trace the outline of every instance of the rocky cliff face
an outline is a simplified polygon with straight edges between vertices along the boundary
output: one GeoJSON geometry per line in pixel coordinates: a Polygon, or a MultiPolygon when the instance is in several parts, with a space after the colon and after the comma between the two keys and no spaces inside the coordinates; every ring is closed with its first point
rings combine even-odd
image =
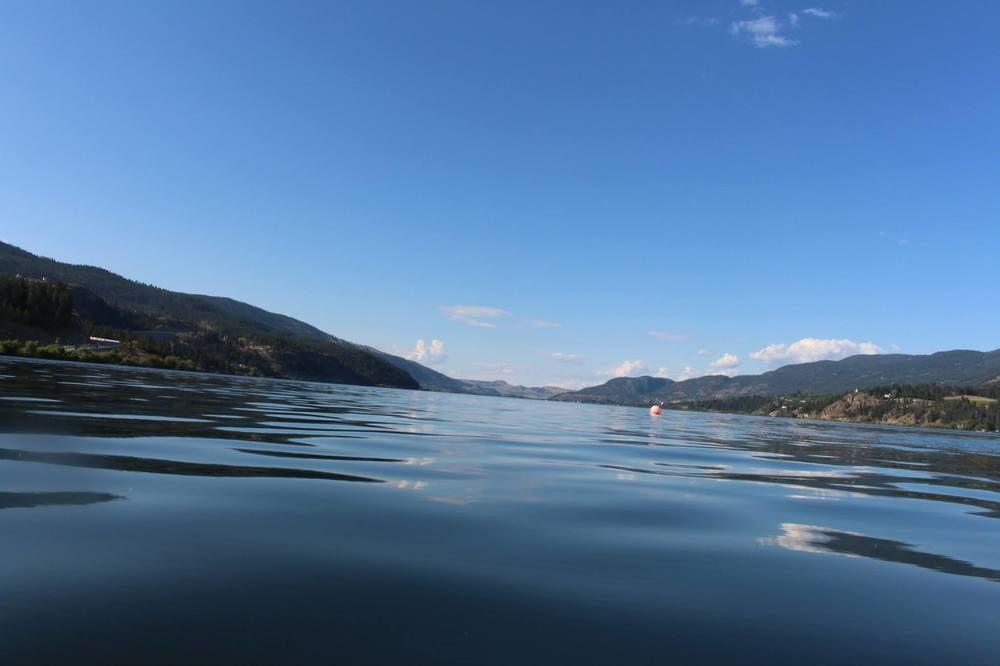
{"type": "MultiPolygon", "coordinates": [[[[917,425],[917,415],[912,409],[908,409],[911,405],[898,404],[897,400],[864,392],[849,393],[828,406],[819,414],[819,418],[831,420],[906,425],[917,425]]],[[[921,403],[927,401],[915,401],[921,403]]]]}
{"type": "Polygon", "coordinates": [[[827,406],[819,413],[818,418],[830,420],[898,425],[913,425],[927,427],[940,427],[977,430],[995,430],[997,418],[997,400],[970,396],[952,396],[939,400],[904,397],[892,397],[866,392],[848,393],[827,406]]]}

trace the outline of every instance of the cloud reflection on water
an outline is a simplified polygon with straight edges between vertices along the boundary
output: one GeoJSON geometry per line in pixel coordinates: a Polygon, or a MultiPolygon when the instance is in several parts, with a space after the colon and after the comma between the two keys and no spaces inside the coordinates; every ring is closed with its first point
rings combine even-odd
{"type": "Polygon", "coordinates": [[[898,541],[873,537],[861,533],[805,524],[781,523],[782,534],[757,540],[763,545],[778,546],[787,550],[809,553],[834,554],[850,557],[859,557],[911,565],[954,575],[969,576],[1000,582],[1000,570],[977,566],[967,561],[918,550],[911,544],[898,541]]]}

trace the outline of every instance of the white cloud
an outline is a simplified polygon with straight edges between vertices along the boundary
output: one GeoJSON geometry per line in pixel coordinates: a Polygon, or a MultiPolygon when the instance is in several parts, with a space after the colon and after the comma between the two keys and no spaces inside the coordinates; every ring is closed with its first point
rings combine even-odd
{"type": "Polygon", "coordinates": [[[679,20],[677,24],[689,26],[699,26],[708,27],[716,25],[719,23],[719,19],[714,17],[690,17],[679,20]]]}
{"type": "Polygon", "coordinates": [[[872,342],[858,342],[848,339],[828,339],[805,338],[789,344],[781,343],[772,344],[750,354],[751,358],[771,364],[784,362],[795,363],[802,363],[823,360],[837,360],[850,356],[860,354],[870,355],[883,353],[883,348],[872,342]]]}
{"type": "Polygon", "coordinates": [[[448,306],[443,309],[449,313],[459,316],[494,318],[507,316],[509,313],[505,310],[498,308],[486,306],[448,306]]]}
{"type": "Polygon", "coordinates": [[[774,16],[762,16],[758,18],[732,22],[730,26],[730,33],[734,35],[746,34],[758,48],[764,48],[772,46],[781,47],[792,46],[798,42],[782,34],[785,24],[774,16]]]}
{"type": "MultiPolygon", "coordinates": [[[[495,307],[478,305],[453,305],[451,306],[441,306],[440,310],[450,319],[464,323],[471,326],[483,328],[497,328],[498,320],[512,318],[512,313],[507,310],[495,307]]],[[[538,318],[524,318],[518,317],[514,319],[514,323],[521,327],[528,326],[539,328],[556,328],[561,327],[561,323],[538,318]]]]}
{"type": "Polygon", "coordinates": [[[440,308],[448,318],[457,321],[473,326],[487,328],[495,328],[496,324],[493,320],[504,318],[511,314],[507,311],[499,308],[484,306],[454,305],[456,306],[444,306],[440,308]]]}
{"type": "Polygon", "coordinates": [[[433,364],[439,364],[446,360],[445,346],[443,342],[433,338],[428,346],[423,339],[419,339],[416,344],[415,349],[406,355],[407,359],[422,363],[433,364]]]}
{"type": "Polygon", "coordinates": [[[647,332],[650,336],[661,340],[670,341],[682,341],[687,338],[686,334],[676,331],[654,329],[647,332]]]}
{"type": "Polygon", "coordinates": [[[669,369],[665,367],[660,367],[656,373],[655,376],[659,378],[669,378],[669,369]]]}
{"type": "Polygon", "coordinates": [[[640,374],[646,370],[641,360],[637,359],[631,361],[627,360],[622,363],[619,367],[615,369],[615,377],[621,377],[628,376],[636,373],[640,374]]]}
{"type": "Polygon", "coordinates": [[[816,18],[827,19],[835,18],[837,16],[834,12],[818,8],[809,8],[802,10],[802,13],[816,18]]]}
{"type": "Polygon", "coordinates": [[[489,363],[483,362],[474,364],[477,368],[481,368],[484,373],[496,376],[507,376],[515,373],[515,369],[507,364],[502,362],[496,363],[489,363]]]}
{"type": "Polygon", "coordinates": [[[682,381],[696,377],[697,373],[692,366],[685,366],[682,370],[675,378],[676,381],[682,381]]]}
{"type": "Polygon", "coordinates": [[[624,377],[645,374],[648,370],[640,359],[626,360],[619,367],[609,370],[601,370],[596,374],[604,376],[624,377]]]}
{"type": "Polygon", "coordinates": [[[706,356],[711,355],[711,351],[706,349],[698,349],[696,353],[700,356],[706,356]]]}
{"type": "MultiPolygon", "coordinates": [[[[758,0],[739,0],[746,18],[730,22],[728,28],[730,34],[744,38],[758,48],[777,47],[789,47],[798,44],[797,40],[789,34],[789,31],[797,31],[803,27],[804,17],[826,20],[838,18],[837,13],[817,7],[812,7],[787,13],[785,16],[767,14],[758,0]]],[[[714,26],[720,22],[713,18],[690,17],[679,20],[678,24],[687,25],[714,26]]]]}
{"type": "Polygon", "coordinates": [[[572,363],[577,363],[581,362],[582,358],[581,354],[574,353],[570,353],[554,352],[551,356],[556,360],[561,362],[572,363]]]}
{"type": "Polygon", "coordinates": [[[547,386],[553,386],[565,389],[569,391],[574,391],[594,385],[594,381],[588,380],[567,379],[565,380],[553,381],[544,383],[547,386]]]}
{"type": "Polygon", "coordinates": [[[721,369],[734,368],[740,364],[739,356],[729,353],[725,353],[709,365],[714,368],[721,369]]]}

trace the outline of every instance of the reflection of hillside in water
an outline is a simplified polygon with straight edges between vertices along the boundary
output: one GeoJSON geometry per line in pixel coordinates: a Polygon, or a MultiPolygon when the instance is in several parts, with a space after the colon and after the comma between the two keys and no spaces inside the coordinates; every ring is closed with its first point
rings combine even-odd
{"type": "Polygon", "coordinates": [[[1000,519],[1000,501],[991,498],[1000,495],[1000,456],[995,453],[998,441],[995,437],[921,430],[908,433],[906,429],[822,423],[805,424],[795,421],[773,421],[767,418],[717,415],[699,419],[683,414],[667,435],[632,429],[606,428],[602,441],[611,444],[640,445],[668,449],[668,461],[650,455],[649,468],[605,463],[604,467],[634,473],[670,476],[699,476],[708,478],[766,483],[805,488],[834,497],[843,492],[857,496],[890,497],[946,502],[976,507],[978,515],[1000,519]],[[749,457],[727,460],[725,465],[679,464],[671,459],[677,451],[699,449],[720,449],[750,453],[749,457]],[[954,448],[913,447],[913,437],[928,436],[955,444],[954,448]],[[959,447],[981,445],[983,452],[959,447]]]}
{"type": "Polygon", "coordinates": [[[18,509],[48,506],[79,506],[111,501],[121,497],[109,493],[89,492],[74,492],[70,491],[56,492],[14,492],[0,491],[0,509],[18,509]]]}

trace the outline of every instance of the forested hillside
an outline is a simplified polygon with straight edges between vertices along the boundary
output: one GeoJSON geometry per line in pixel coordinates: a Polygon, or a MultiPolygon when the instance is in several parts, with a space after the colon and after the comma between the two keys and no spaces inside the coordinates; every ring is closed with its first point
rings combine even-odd
{"type": "Polygon", "coordinates": [[[404,370],[366,349],[335,338],[307,324],[230,299],[178,293],[136,283],[99,268],[64,264],[35,256],[9,245],[0,245],[0,353],[50,358],[358,384],[419,388],[418,383],[404,370]],[[117,341],[113,343],[93,343],[92,336],[117,341]]]}

